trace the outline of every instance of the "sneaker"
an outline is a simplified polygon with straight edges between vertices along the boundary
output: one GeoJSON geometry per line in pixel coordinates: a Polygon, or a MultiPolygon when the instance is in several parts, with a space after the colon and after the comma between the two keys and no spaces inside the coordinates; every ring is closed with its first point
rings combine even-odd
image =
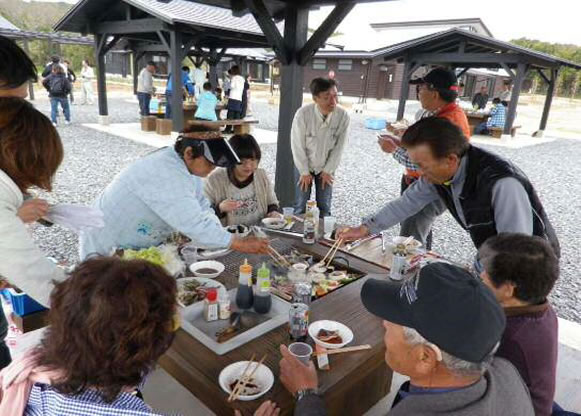
{"type": "Polygon", "coordinates": [[[57,123],[53,122],[52,125],[55,127],[57,127],[57,123]]]}
{"type": "Polygon", "coordinates": [[[72,123],[69,121],[65,121],[65,125],[69,125],[72,123]]]}

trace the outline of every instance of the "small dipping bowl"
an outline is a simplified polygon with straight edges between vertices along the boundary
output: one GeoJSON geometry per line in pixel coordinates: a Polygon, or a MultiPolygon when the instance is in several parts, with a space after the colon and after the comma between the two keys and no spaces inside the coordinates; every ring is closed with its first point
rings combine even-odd
{"type": "Polygon", "coordinates": [[[207,261],[202,261],[194,263],[189,266],[190,271],[197,277],[201,277],[208,278],[212,279],[218,277],[225,269],[225,265],[217,261],[211,260],[207,261]],[[216,271],[213,273],[204,273],[202,269],[212,269],[216,271]]]}

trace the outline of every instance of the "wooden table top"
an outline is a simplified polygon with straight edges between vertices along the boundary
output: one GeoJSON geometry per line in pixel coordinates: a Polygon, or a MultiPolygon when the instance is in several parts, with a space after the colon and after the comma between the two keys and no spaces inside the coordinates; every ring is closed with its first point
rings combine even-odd
{"type": "Polygon", "coordinates": [[[216,127],[220,127],[228,125],[236,126],[241,125],[257,124],[260,122],[256,119],[247,118],[245,119],[227,119],[215,121],[199,120],[188,120],[188,123],[194,125],[199,124],[211,126],[216,127]]]}
{"type": "MultiPolygon", "coordinates": [[[[281,414],[292,414],[294,400],[279,381],[279,345],[290,343],[288,327],[284,325],[222,356],[215,354],[183,330],[178,330],[173,344],[160,361],[161,366],[218,415],[233,415],[233,409],[238,409],[250,416],[265,399],[274,400],[281,408],[281,414]],[[257,357],[268,354],[265,364],[273,371],[275,378],[274,386],[266,395],[256,401],[227,403],[227,396],[218,385],[218,377],[221,369],[234,362],[249,359],[254,352],[257,357]]],[[[360,414],[370,408],[389,391],[392,373],[384,361],[383,330],[380,319],[367,312],[360,300],[360,290],[369,275],[336,290],[313,302],[310,311],[311,322],[322,319],[330,319],[345,323],[354,333],[354,340],[351,345],[370,344],[373,349],[359,352],[330,356],[330,371],[318,371],[320,391],[329,407],[329,414],[340,414],[349,408],[349,414],[360,414]]],[[[237,271],[244,254],[232,253],[219,260],[226,264],[226,270],[218,279],[229,289],[237,286],[237,271]]],[[[319,244],[307,246],[298,239],[276,236],[281,242],[322,257],[326,254],[328,247],[319,244]]],[[[352,268],[369,274],[380,273],[382,278],[387,275],[384,269],[347,254],[352,268]]],[[[257,264],[266,257],[249,255],[249,263],[257,264]]]]}

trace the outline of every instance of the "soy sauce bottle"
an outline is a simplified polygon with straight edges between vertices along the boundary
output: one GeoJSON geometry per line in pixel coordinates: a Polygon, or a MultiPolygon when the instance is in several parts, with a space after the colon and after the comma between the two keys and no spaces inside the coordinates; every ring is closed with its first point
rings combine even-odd
{"type": "Polygon", "coordinates": [[[264,262],[262,267],[258,269],[257,274],[257,279],[256,292],[254,295],[254,309],[257,313],[262,314],[268,313],[270,311],[272,302],[271,297],[270,288],[271,284],[270,279],[270,270],[266,266],[264,262]]]}
{"type": "Polygon", "coordinates": [[[254,298],[252,286],[252,266],[248,263],[246,258],[244,262],[239,269],[239,284],[236,295],[236,299],[235,299],[237,307],[241,310],[245,309],[249,309],[253,306],[254,298]]]}

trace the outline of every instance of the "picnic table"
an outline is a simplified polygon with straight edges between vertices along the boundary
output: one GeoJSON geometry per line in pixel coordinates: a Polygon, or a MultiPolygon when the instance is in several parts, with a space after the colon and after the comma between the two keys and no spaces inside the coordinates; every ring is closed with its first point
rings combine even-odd
{"type": "Polygon", "coordinates": [[[490,115],[490,112],[468,111],[465,110],[465,113],[468,120],[471,136],[472,134],[473,136],[475,127],[482,123],[486,121],[490,115]]]}
{"type": "Polygon", "coordinates": [[[243,119],[230,119],[214,121],[198,120],[188,120],[187,123],[191,125],[195,125],[198,124],[218,128],[230,125],[234,127],[234,134],[248,134],[250,131],[250,125],[259,123],[260,122],[256,119],[248,117],[243,119]]]}
{"type": "MultiPolygon", "coordinates": [[[[186,101],[184,101],[183,108],[184,116],[184,120],[193,120],[198,107],[197,103],[190,103],[186,101]]],[[[217,103],[215,109],[216,115],[218,119],[219,121],[220,119],[220,112],[226,108],[222,103],[217,103]]]]}
{"type": "MultiPolygon", "coordinates": [[[[184,330],[178,330],[173,344],[159,362],[162,367],[217,415],[233,415],[233,409],[240,409],[243,415],[251,415],[264,400],[274,400],[281,409],[281,415],[292,415],[295,400],[279,380],[280,345],[290,343],[287,325],[283,325],[223,355],[217,355],[184,330]],[[258,358],[267,353],[265,364],[274,372],[275,382],[271,390],[257,401],[227,403],[227,395],[218,385],[218,377],[222,369],[234,362],[248,360],[254,352],[258,358]]],[[[319,371],[319,390],[326,403],[329,415],[341,414],[350,415],[363,414],[389,392],[391,385],[392,371],[384,361],[384,332],[381,319],[370,314],[361,303],[360,293],[363,283],[372,276],[385,279],[388,273],[386,269],[345,253],[341,255],[349,260],[349,267],[367,275],[316,300],[311,304],[310,321],[329,319],[345,323],[355,334],[353,345],[370,344],[372,349],[351,353],[329,356],[331,369],[327,371],[319,371]]],[[[245,258],[255,266],[268,257],[242,254],[233,252],[217,260],[225,264],[226,270],[216,279],[225,285],[228,290],[238,286],[238,268],[245,258]]],[[[293,247],[321,258],[327,253],[328,247],[322,244],[305,245],[299,237],[276,235],[273,245],[279,252],[283,253],[293,247]]]]}

